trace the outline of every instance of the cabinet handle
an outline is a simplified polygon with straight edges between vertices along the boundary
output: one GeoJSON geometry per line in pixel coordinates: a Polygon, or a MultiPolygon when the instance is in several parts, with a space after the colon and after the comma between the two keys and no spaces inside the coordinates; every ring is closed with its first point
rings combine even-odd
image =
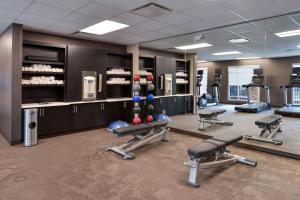
{"type": "Polygon", "coordinates": [[[103,111],[105,109],[104,105],[105,106],[104,102],[102,105],[103,105],[103,111]]]}
{"type": "Polygon", "coordinates": [[[42,116],[42,108],[39,108],[39,116],[42,116]]]}
{"type": "Polygon", "coordinates": [[[176,104],[177,98],[177,97],[174,97],[174,101],[176,104]]]}
{"type": "Polygon", "coordinates": [[[123,108],[126,108],[127,106],[127,102],[125,100],[123,103],[123,108]]]}
{"type": "Polygon", "coordinates": [[[42,116],[44,116],[44,108],[42,108],[42,116]]]}
{"type": "Polygon", "coordinates": [[[75,113],[75,105],[73,105],[73,113],[75,113]]]}
{"type": "Polygon", "coordinates": [[[98,83],[98,92],[102,92],[102,74],[99,74],[98,77],[99,81],[98,79],[99,82],[98,83]]]}
{"type": "Polygon", "coordinates": [[[76,113],[78,113],[78,106],[76,104],[76,113]]]}

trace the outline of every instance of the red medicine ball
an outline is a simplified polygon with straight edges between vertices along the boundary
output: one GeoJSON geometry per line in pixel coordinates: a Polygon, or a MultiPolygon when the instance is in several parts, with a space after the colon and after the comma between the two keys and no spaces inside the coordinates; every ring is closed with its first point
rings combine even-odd
{"type": "Polygon", "coordinates": [[[153,120],[153,116],[151,115],[147,115],[146,121],[148,122],[152,122],[153,120]]]}
{"type": "Polygon", "coordinates": [[[133,122],[134,125],[139,125],[141,123],[141,119],[138,117],[134,117],[132,122],[133,122]]]}
{"type": "Polygon", "coordinates": [[[135,81],[139,81],[140,79],[139,75],[137,74],[136,73],[133,77],[134,82],[135,81]]]}

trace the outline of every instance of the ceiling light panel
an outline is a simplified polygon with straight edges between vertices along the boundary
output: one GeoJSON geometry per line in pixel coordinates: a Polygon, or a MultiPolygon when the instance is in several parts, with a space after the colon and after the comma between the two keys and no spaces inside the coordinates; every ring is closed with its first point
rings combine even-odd
{"type": "Polygon", "coordinates": [[[260,59],[262,57],[242,57],[240,58],[235,58],[238,60],[242,60],[255,59],[260,59]]]}
{"type": "Polygon", "coordinates": [[[197,63],[206,63],[208,61],[202,60],[198,60],[197,63]]]}
{"type": "Polygon", "coordinates": [[[227,52],[222,52],[214,53],[213,55],[219,56],[220,55],[230,55],[237,54],[241,54],[241,52],[237,51],[229,51],[227,52]]]}
{"type": "Polygon", "coordinates": [[[300,29],[298,29],[296,30],[287,31],[283,32],[275,33],[276,36],[281,37],[288,37],[300,35],[300,29]]]}
{"type": "Polygon", "coordinates": [[[232,39],[228,41],[231,43],[243,43],[248,42],[250,41],[246,38],[235,38],[237,39],[232,39]]]}
{"type": "Polygon", "coordinates": [[[79,31],[81,32],[93,34],[102,35],[115,31],[129,27],[129,25],[124,24],[108,20],[106,20],[101,22],[86,28],[79,31]]]}
{"type": "Polygon", "coordinates": [[[175,47],[176,49],[185,50],[197,49],[200,48],[209,47],[214,46],[208,43],[199,43],[197,44],[182,46],[175,47]]]}

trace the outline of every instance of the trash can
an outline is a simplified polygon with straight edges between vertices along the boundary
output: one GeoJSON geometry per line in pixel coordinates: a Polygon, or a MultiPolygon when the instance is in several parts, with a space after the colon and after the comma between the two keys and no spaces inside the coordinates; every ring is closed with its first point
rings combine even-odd
{"type": "Polygon", "coordinates": [[[24,109],[24,146],[29,147],[36,145],[37,145],[37,121],[38,109],[36,108],[32,109],[24,109]]]}

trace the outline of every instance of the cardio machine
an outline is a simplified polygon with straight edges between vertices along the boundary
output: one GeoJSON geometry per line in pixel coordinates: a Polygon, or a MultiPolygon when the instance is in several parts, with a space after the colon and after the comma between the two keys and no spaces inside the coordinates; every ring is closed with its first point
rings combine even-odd
{"type": "Polygon", "coordinates": [[[262,111],[267,110],[271,108],[270,98],[270,94],[269,87],[265,85],[265,81],[263,73],[263,69],[254,69],[254,74],[252,78],[252,83],[251,83],[247,85],[243,85],[247,90],[247,95],[248,101],[247,103],[240,106],[236,106],[235,109],[236,111],[241,112],[257,113],[262,111]],[[262,88],[265,90],[266,102],[251,102],[250,96],[250,88],[252,88],[253,87],[257,87],[262,88]]]}
{"type": "Polygon", "coordinates": [[[211,85],[213,93],[212,94],[206,93],[201,95],[200,91],[202,78],[203,78],[203,70],[199,70],[197,76],[197,84],[196,82],[198,96],[199,96],[197,104],[199,108],[204,108],[210,106],[219,105],[220,103],[219,97],[220,95],[220,91],[221,73],[221,69],[215,69],[215,72],[213,81],[211,85]]]}
{"type": "MultiPolygon", "coordinates": [[[[300,105],[290,104],[288,104],[287,95],[288,97],[288,89],[299,88],[300,88],[300,69],[296,68],[294,68],[290,79],[290,83],[289,84],[285,86],[281,86],[284,92],[284,107],[283,107],[279,109],[275,110],[275,114],[281,115],[284,116],[296,117],[300,117],[300,105]]],[[[293,90],[292,91],[293,93],[293,90]]]]}

